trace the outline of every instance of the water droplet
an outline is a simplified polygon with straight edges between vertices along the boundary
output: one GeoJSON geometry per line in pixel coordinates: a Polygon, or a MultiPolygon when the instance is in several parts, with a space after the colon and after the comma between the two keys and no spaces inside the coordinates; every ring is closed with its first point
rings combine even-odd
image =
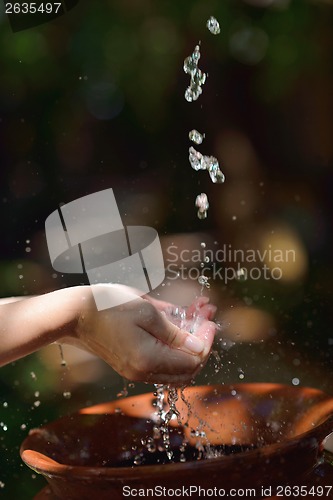
{"type": "Polygon", "coordinates": [[[206,263],[209,263],[210,261],[209,257],[207,255],[204,259],[205,264],[206,263]]]}
{"type": "Polygon", "coordinates": [[[300,380],[296,377],[292,379],[292,384],[296,386],[300,384],[300,380]]]}
{"type": "Polygon", "coordinates": [[[58,344],[61,360],[61,366],[67,366],[67,364],[64,358],[63,348],[61,344],[58,344]]]}
{"type": "Polygon", "coordinates": [[[220,33],[220,27],[219,23],[215,17],[211,16],[208,20],[206,25],[208,29],[212,34],[216,35],[220,33]]]}
{"type": "Polygon", "coordinates": [[[21,430],[26,430],[26,426],[27,428],[26,424],[22,424],[20,427],[21,430]]]}
{"type": "Polygon", "coordinates": [[[136,455],[134,458],[134,464],[137,465],[141,465],[142,461],[142,459],[141,455],[136,455]]]}
{"type": "Polygon", "coordinates": [[[35,397],[39,397],[40,394],[39,391],[36,391],[34,394],[35,397]]]}
{"type": "Polygon", "coordinates": [[[36,381],[37,379],[37,378],[36,374],[32,371],[31,373],[30,371],[30,375],[32,379],[36,381]]]}
{"type": "Polygon", "coordinates": [[[213,183],[223,183],[225,180],[225,176],[221,171],[219,167],[219,162],[215,157],[211,156],[204,156],[194,148],[190,146],[189,151],[189,159],[191,167],[196,171],[201,170],[207,170],[210,176],[213,183]]]}
{"type": "Polygon", "coordinates": [[[203,220],[207,218],[207,211],[202,211],[198,210],[197,215],[197,217],[201,220],[203,220]]]}
{"type": "Polygon", "coordinates": [[[213,183],[224,183],[225,179],[224,175],[221,171],[219,167],[219,163],[217,159],[213,156],[204,156],[202,162],[204,166],[205,169],[208,170],[210,176],[213,183]]]}
{"type": "Polygon", "coordinates": [[[69,391],[64,391],[63,393],[63,397],[66,399],[70,399],[71,397],[71,392],[69,391]]]}
{"type": "Polygon", "coordinates": [[[197,45],[194,50],[191,56],[188,56],[184,61],[183,69],[186,74],[190,74],[191,78],[189,87],[185,90],[185,99],[189,102],[196,101],[201,94],[202,90],[201,86],[205,83],[207,75],[201,71],[198,67],[198,62],[200,58],[200,47],[201,46],[197,45]]]}
{"type": "Polygon", "coordinates": [[[206,243],[205,242],[201,242],[200,245],[202,248],[206,248],[206,243]]]}
{"type": "Polygon", "coordinates": [[[197,171],[199,170],[203,170],[206,168],[203,164],[202,162],[203,158],[203,155],[199,152],[194,149],[196,148],[190,147],[189,150],[189,160],[192,168],[197,171]]]}
{"type": "Polygon", "coordinates": [[[204,73],[198,68],[196,72],[194,74],[192,78],[192,88],[195,88],[198,93],[199,91],[199,96],[202,92],[201,86],[206,82],[207,75],[204,73]]]}
{"type": "Polygon", "coordinates": [[[36,407],[39,407],[41,403],[39,400],[37,400],[34,402],[34,406],[36,407]]]}
{"type": "Polygon", "coordinates": [[[236,272],[237,279],[240,281],[245,281],[247,278],[247,270],[244,268],[238,268],[236,272]]]}
{"type": "Polygon", "coordinates": [[[205,136],[206,135],[202,134],[195,129],[194,129],[189,132],[189,139],[193,142],[199,145],[200,144],[202,143],[205,136]]]}
{"type": "Polygon", "coordinates": [[[4,408],[7,408],[8,406],[8,402],[4,402],[3,405],[4,408]]]}
{"type": "Polygon", "coordinates": [[[26,247],[25,250],[28,254],[29,253],[31,252],[31,247],[26,247]]]}
{"type": "Polygon", "coordinates": [[[205,219],[207,216],[207,211],[209,207],[209,204],[207,196],[205,193],[202,193],[196,197],[195,205],[199,208],[197,214],[199,219],[205,219]]]}
{"type": "Polygon", "coordinates": [[[198,279],[198,283],[202,286],[207,288],[211,288],[210,287],[209,281],[208,283],[209,278],[203,275],[200,275],[198,279]]]}
{"type": "Polygon", "coordinates": [[[5,486],[5,482],[4,484],[1,480],[0,483],[0,488],[4,488],[5,486]]]}
{"type": "Polygon", "coordinates": [[[188,56],[184,61],[184,65],[183,68],[185,73],[187,74],[191,74],[197,70],[197,63],[193,58],[192,56],[188,56]]]}

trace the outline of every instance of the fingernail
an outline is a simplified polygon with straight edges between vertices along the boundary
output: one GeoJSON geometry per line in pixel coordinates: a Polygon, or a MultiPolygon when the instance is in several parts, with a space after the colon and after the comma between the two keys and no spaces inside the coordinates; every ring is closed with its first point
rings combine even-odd
{"type": "Polygon", "coordinates": [[[204,342],[199,339],[193,335],[188,335],[184,343],[184,347],[195,354],[197,354],[201,353],[204,349],[204,342]]]}

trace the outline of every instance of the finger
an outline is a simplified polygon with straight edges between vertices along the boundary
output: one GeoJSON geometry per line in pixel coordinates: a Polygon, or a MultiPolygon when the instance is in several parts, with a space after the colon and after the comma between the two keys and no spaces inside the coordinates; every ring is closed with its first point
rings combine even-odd
{"type": "Polygon", "coordinates": [[[190,354],[178,349],[172,349],[165,344],[157,343],[159,344],[155,344],[154,349],[151,354],[154,352],[154,356],[150,358],[150,370],[146,372],[145,377],[149,381],[171,383],[183,381],[191,379],[201,366],[202,361],[201,357],[190,354]]]}
{"type": "Polygon", "coordinates": [[[208,354],[211,348],[212,344],[213,343],[216,331],[216,325],[214,322],[208,321],[204,321],[198,328],[195,333],[196,340],[197,339],[204,343],[204,349],[203,354],[206,355],[208,354]]]}
{"type": "Polygon", "coordinates": [[[212,320],[215,316],[217,309],[217,307],[211,304],[204,304],[197,313],[198,317],[207,319],[212,320]]]}
{"type": "Polygon", "coordinates": [[[209,299],[210,298],[201,296],[201,297],[196,298],[190,305],[187,309],[187,316],[190,317],[198,313],[203,306],[209,302],[209,299]]]}
{"type": "Polygon", "coordinates": [[[156,338],[173,349],[180,349],[191,354],[197,355],[203,352],[204,348],[204,343],[193,335],[181,329],[166,319],[165,313],[156,311],[154,316],[154,320],[146,324],[142,323],[139,325],[156,338]]]}

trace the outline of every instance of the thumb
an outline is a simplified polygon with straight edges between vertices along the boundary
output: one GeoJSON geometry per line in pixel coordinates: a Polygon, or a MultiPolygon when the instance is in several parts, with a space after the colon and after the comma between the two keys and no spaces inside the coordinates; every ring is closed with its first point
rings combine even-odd
{"type": "Polygon", "coordinates": [[[197,355],[201,353],[205,350],[205,343],[202,338],[198,338],[194,335],[181,329],[169,321],[167,319],[164,312],[158,313],[157,321],[150,325],[150,333],[162,342],[166,344],[173,349],[179,349],[185,352],[187,352],[193,355],[197,355]]]}

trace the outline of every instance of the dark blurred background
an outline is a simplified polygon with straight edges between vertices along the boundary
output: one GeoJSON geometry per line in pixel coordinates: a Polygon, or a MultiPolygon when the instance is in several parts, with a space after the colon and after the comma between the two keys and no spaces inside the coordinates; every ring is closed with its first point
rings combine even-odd
{"type": "MultiPolygon", "coordinates": [[[[48,23],[14,33],[3,10],[0,15],[1,72],[0,85],[1,166],[0,175],[0,291],[1,297],[31,295],[86,282],[85,277],[62,275],[51,269],[44,232],[44,219],[62,203],[112,186],[125,224],[150,225],[158,230],[166,257],[171,244],[180,249],[199,249],[201,241],[213,250],[228,245],[236,249],[294,249],[296,261],[280,263],[283,279],[211,280],[210,300],[218,305],[217,319],[222,325],[221,336],[237,342],[229,351],[217,340],[215,348],[223,361],[220,367],[213,356],[196,383],[271,381],[318,387],[332,393],[332,262],[333,64],[333,2],[298,0],[156,0],[81,0],[70,12],[48,23]],[[193,127],[207,135],[199,151],[218,157],[227,182],[214,186],[205,172],[194,172],[188,163],[188,133],[193,127]],[[209,74],[200,99],[190,104],[183,97],[189,81],[182,68],[184,59],[201,39],[200,68],[209,74]],[[195,196],[205,191],[211,201],[207,220],[198,220],[194,206],[195,196]],[[212,14],[219,20],[222,34],[214,36],[206,29],[206,21],[212,14]]],[[[19,461],[19,447],[28,430],[84,406],[115,398],[125,383],[112,369],[91,356],[63,346],[67,367],[62,367],[58,346],[51,347],[0,369],[0,498],[30,499],[45,483],[19,461]]],[[[156,294],[186,305],[201,292],[196,280],[167,278],[156,294]]],[[[130,394],[152,390],[151,386],[140,384],[128,389],[130,394]]]]}

